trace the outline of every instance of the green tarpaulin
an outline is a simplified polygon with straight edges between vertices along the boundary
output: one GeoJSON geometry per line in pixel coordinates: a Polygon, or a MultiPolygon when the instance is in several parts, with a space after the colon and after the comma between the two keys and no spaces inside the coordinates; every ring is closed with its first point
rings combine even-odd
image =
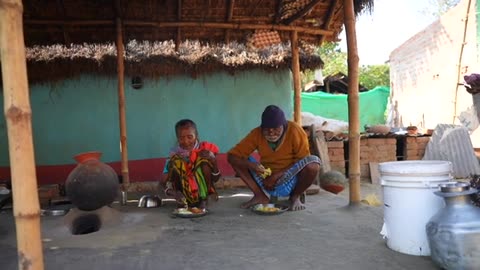
{"type": "MultiPolygon", "coordinates": [[[[326,118],[341,120],[348,122],[348,110],[347,95],[343,94],[331,94],[320,91],[319,92],[301,93],[301,110],[304,112],[308,112],[326,118]]],[[[385,124],[385,113],[390,91],[390,87],[377,87],[369,91],[360,93],[359,92],[360,113],[360,125],[362,132],[364,129],[364,125],[385,124]]]]}

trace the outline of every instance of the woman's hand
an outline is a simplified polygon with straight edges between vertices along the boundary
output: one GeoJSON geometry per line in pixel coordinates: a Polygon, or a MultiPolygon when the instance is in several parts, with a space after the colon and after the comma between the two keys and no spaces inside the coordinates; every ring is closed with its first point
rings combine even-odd
{"type": "Polygon", "coordinates": [[[202,150],[199,152],[199,156],[202,158],[203,158],[207,159],[211,161],[215,160],[215,156],[212,151],[206,150],[202,150]]]}

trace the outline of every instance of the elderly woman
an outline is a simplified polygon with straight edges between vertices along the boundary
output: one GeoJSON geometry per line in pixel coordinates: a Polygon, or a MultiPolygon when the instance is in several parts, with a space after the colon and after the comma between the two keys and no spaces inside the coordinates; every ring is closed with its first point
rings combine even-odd
{"type": "Polygon", "coordinates": [[[174,196],[179,207],[197,207],[202,209],[206,208],[209,195],[214,195],[215,199],[218,199],[214,184],[219,179],[220,175],[215,156],[219,152],[219,148],[215,144],[204,141],[199,141],[197,128],[195,123],[189,119],[184,119],[177,122],[175,126],[176,135],[178,144],[171,149],[169,156],[164,168],[164,174],[162,178],[162,183],[165,188],[165,194],[169,196],[174,196]]]}

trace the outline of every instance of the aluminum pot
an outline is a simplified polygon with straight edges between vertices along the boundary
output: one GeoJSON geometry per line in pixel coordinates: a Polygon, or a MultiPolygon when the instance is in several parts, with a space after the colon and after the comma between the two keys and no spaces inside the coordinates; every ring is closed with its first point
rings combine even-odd
{"type": "Polygon", "coordinates": [[[138,203],[138,207],[145,208],[154,208],[162,206],[162,199],[157,195],[145,195],[141,197],[138,203]]]}
{"type": "Polygon", "coordinates": [[[470,196],[478,191],[470,187],[468,183],[460,183],[444,184],[439,185],[440,191],[435,192],[436,195],[444,198],[446,206],[430,219],[426,226],[426,230],[431,251],[432,260],[439,266],[445,269],[461,269],[470,270],[479,269],[480,261],[480,209],[472,204],[470,196]]]}

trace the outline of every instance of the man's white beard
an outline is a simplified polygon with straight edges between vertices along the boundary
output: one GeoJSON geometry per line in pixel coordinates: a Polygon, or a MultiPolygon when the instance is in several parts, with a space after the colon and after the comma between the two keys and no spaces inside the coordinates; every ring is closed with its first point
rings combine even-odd
{"type": "Polygon", "coordinates": [[[277,136],[279,137],[266,137],[266,139],[268,142],[275,143],[279,141],[277,140],[279,140],[281,136],[277,136]]]}

